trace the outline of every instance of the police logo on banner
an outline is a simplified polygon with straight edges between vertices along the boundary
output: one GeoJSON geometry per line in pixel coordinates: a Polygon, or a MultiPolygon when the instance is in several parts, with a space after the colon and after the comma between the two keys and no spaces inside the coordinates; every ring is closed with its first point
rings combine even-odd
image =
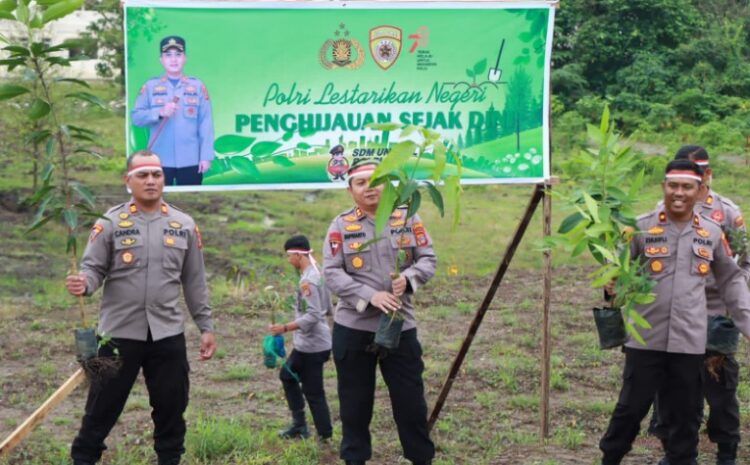
{"type": "Polygon", "coordinates": [[[386,70],[395,64],[400,54],[402,46],[402,31],[398,27],[383,25],[370,30],[369,39],[370,51],[376,64],[384,70],[386,70]]]}
{"type": "Polygon", "coordinates": [[[349,32],[346,28],[344,23],[341,23],[334,34],[337,38],[326,40],[321,47],[319,53],[319,60],[322,66],[326,69],[334,69],[338,68],[351,69],[356,69],[361,67],[364,62],[364,50],[360,42],[355,39],[349,39],[349,32]]]}

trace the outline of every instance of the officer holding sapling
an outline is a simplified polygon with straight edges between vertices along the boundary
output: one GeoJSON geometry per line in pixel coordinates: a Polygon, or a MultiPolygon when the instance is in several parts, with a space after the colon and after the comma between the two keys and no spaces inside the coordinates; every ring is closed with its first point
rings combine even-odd
{"type": "Polygon", "coordinates": [[[327,287],[339,297],[333,332],[333,352],[337,373],[343,437],[339,456],[349,465],[363,465],[372,455],[369,427],[373,411],[376,369],[378,364],[388,388],[404,456],[414,464],[427,465],[433,461],[434,449],[427,425],[427,406],[424,396],[422,351],[417,335],[415,313],[411,296],[435,274],[436,259],[431,240],[418,215],[406,220],[406,209],[396,209],[383,231],[375,231],[375,217],[384,185],[370,187],[370,179],[377,165],[375,161],[357,160],[348,171],[348,189],[356,206],[335,217],[329,228],[324,246],[324,274],[327,287]],[[402,325],[397,345],[390,349],[375,342],[383,313],[393,316],[393,325],[402,325]],[[398,261],[400,265],[398,274],[394,273],[398,261]],[[403,254],[403,262],[397,259],[403,254]]]}
{"type": "Polygon", "coordinates": [[[645,345],[631,339],[625,345],[625,363],[622,388],[607,430],[599,444],[603,454],[602,465],[618,465],[631,448],[656,393],[660,392],[661,409],[667,418],[666,459],[670,465],[696,465],[699,423],[697,412],[702,404],[702,373],[707,336],[706,285],[711,272],[738,329],[745,335],[750,335],[750,296],[743,272],[733,259],[727,240],[718,224],[694,212],[703,185],[703,170],[690,160],[673,160],[667,165],[663,184],[664,205],[638,219],[639,234],[632,235],[631,255],[640,260],[646,272],[656,281],[654,302],[635,308],[650,323],[651,329],[641,330],[645,345]]]}

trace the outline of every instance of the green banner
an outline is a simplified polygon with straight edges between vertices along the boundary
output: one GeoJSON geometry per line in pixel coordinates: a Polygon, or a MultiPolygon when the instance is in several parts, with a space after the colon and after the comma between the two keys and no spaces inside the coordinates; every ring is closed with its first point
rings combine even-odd
{"type": "MultiPolygon", "coordinates": [[[[464,183],[504,183],[537,182],[550,178],[548,141],[549,73],[554,8],[548,3],[509,4],[480,2],[380,3],[263,3],[132,1],[126,3],[126,36],[129,153],[149,147],[161,156],[164,167],[191,172],[205,170],[200,181],[178,182],[172,190],[266,189],[346,186],[345,171],[359,157],[383,157],[400,134],[375,131],[366,126],[373,122],[394,122],[426,126],[440,133],[462,157],[464,183]]],[[[429,154],[419,167],[430,168],[429,154]]]]}

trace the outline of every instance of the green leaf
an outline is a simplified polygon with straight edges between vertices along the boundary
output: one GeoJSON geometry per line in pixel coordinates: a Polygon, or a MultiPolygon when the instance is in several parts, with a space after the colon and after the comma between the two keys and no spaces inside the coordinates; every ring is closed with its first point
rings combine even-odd
{"type": "Polygon", "coordinates": [[[228,159],[230,164],[231,168],[238,172],[242,174],[248,175],[254,178],[260,176],[260,172],[254,163],[246,157],[242,156],[236,156],[228,159]]]}
{"type": "Polygon", "coordinates": [[[66,94],[66,96],[64,97],[78,99],[87,102],[104,109],[108,109],[107,108],[106,104],[98,97],[90,93],[86,92],[75,92],[66,94]]]}
{"type": "Polygon", "coordinates": [[[381,162],[376,169],[372,177],[376,178],[385,174],[391,173],[392,171],[401,169],[404,165],[413,155],[417,147],[415,143],[411,141],[404,141],[395,145],[388,154],[381,162]]]}
{"type": "Polygon", "coordinates": [[[90,208],[95,208],[95,199],[92,191],[87,187],[79,183],[71,183],[71,187],[73,191],[77,193],[80,199],[86,203],[90,208]]]}
{"type": "Polygon", "coordinates": [[[44,10],[42,14],[42,22],[46,24],[53,20],[58,19],[67,15],[80,8],[83,4],[85,0],[63,0],[52,5],[44,10]]]}
{"type": "Polygon", "coordinates": [[[647,329],[651,329],[650,323],[641,315],[637,311],[633,310],[628,312],[628,316],[633,323],[639,327],[647,329]]]}
{"type": "Polygon", "coordinates": [[[54,164],[50,163],[47,163],[43,169],[41,176],[41,179],[45,182],[49,182],[51,179],[52,174],[54,170],[54,164]]]}
{"type": "Polygon", "coordinates": [[[418,211],[420,207],[421,203],[421,194],[419,190],[415,190],[412,194],[411,198],[408,205],[407,213],[406,217],[407,219],[413,217],[418,211]]]}
{"type": "Polygon", "coordinates": [[[378,131],[394,131],[402,128],[404,126],[399,123],[387,122],[389,123],[368,123],[365,127],[378,131]]]}
{"type": "Polygon", "coordinates": [[[585,203],[589,212],[595,223],[600,223],[601,221],[598,214],[598,206],[595,200],[586,192],[584,192],[584,197],[585,203]]]}
{"type": "Polygon", "coordinates": [[[616,278],[619,273],[620,269],[613,265],[605,265],[594,273],[599,276],[591,282],[591,287],[596,288],[602,287],[609,283],[616,278]]]}
{"type": "Polygon", "coordinates": [[[466,69],[466,75],[470,78],[476,77],[475,76],[472,70],[468,69],[466,69]]]}
{"type": "Polygon", "coordinates": [[[433,175],[433,179],[436,183],[443,175],[445,170],[447,160],[446,159],[446,152],[447,150],[445,146],[442,142],[439,141],[434,144],[433,148],[434,160],[433,175]]]}
{"type": "Polygon", "coordinates": [[[304,128],[306,129],[301,129],[299,132],[300,137],[304,138],[312,136],[316,134],[317,133],[316,129],[312,128],[304,128]]]}
{"type": "Polygon", "coordinates": [[[221,154],[233,154],[241,152],[245,150],[252,145],[252,144],[257,139],[253,137],[248,137],[230,134],[224,135],[216,139],[214,143],[214,150],[221,154]]]}
{"type": "Polygon", "coordinates": [[[288,158],[282,155],[277,155],[272,157],[272,161],[273,163],[283,167],[289,167],[296,166],[294,162],[288,158]]]}
{"type": "Polygon", "coordinates": [[[263,141],[257,143],[251,147],[250,152],[253,156],[263,156],[273,154],[283,144],[273,141],[263,141]]]}
{"type": "Polygon", "coordinates": [[[29,18],[30,13],[27,4],[23,1],[18,2],[16,9],[16,16],[19,21],[24,24],[28,24],[29,18]]]}
{"type": "Polygon", "coordinates": [[[78,215],[77,211],[70,209],[65,209],[62,216],[65,222],[69,229],[69,230],[74,231],[78,226],[78,215]]]}
{"type": "Polygon", "coordinates": [[[425,185],[432,201],[434,205],[435,205],[439,212],[441,217],[444,217],[444,204],[442,195],[438,189],[432,184],[428,182],[424,182],[423,185],[425,185]]]}
{"type": "Polygon", "coordinates": [[[413,192],[417,190],[418,186],[417,182],[413,180],[409,180],[405,185],[400,185],[396,188],[399,193],[398,203],[401,204],[405,203],[408,199],[412,197],[413,192]]]}
{"type": "Polygon", "coordinates": [[[11,45],[3,48],[3,50],[5,50],[16,56],[29,57],[31,56],[31,51],[27,48],[20,46],[15,45],[11,45]]]}
{"type": "Polygon", "coordinates": [[[605,133],[609,132],[610,126],[610,113],[608,104],[605,104],[601,120],[600,126],[600,130],[601,134],[605,134],[605,133]]]}
{"type": "Polygon", "coordinates": [[[628,319],[624,319],[625,328],[627,333],[634,339],[642,345],[645,346],[646,342],[637,330],[628,319]]]}
{"type": "Polygon", "coordinates": [[[10,84],[0,84],[0,101],[10,99],[23,94],[30,92],[26,87],[10,84]]]}
{"type": "MultiPolygon", "coordinates": [[[[15,10],[17,5],[17,1],[15,0],[0,0],[0,12],[10,13],[11,12],[15,10]]],[[[15,19],[15,17],[12,18],[15,19]]]]}
{"type": "Polygon", "coordinates": [[[593,245],[601,254],[605,259],[614,264],[617,264],[618,261],[614,255],[611,251],[597,244],[593,244],[593,245]]]}
{"type": "Polygon", "coordinates": [[[409,136],[415,132],[418,128],[417,126],[413,125],[409,124],[411,125],[406,125],[401,131],[400,136],[401,138],[405,138],[409,136]]]}
{"type": "Polygon", "coordinates": [[[304,150],[306,151],[311,149],[313,147],[309,144],[304,142],[301,142],[297,144],[296,148],[300,150],[304,150]]]}
{"type": "Polygon", "coordinates": [[[575,228],[580,222],[586,219],[579,211],[570,215],[563,220],[560,225],[558,229],[558,234],[565,234],[569,232],[575,228]]]}
{"type": "Polygon", "coordinates": [[[36,0],[36,3],[43,6],[50,6],[61,2],[65,0],[36,0]]]}
{"type": "Polygon", "coordinates": [[[82,80],[78,79],[70,78],[56,78],[55,81],[58,82],[66,82],[75,84],[80,85],[87,88],[90,88],[90,85],[86,82],[82,80]]]}
{"type": "Polygon", "coordinates": [[[51,108],[48,102],[40,98],[35,98],[29,108],[27,113],[29,118],[34,121],[39,119],[49,114],[51,108]]]}
{"type": "Polygon", "coordinates": [[[287,142],[293,138],[294,136],[294,131],[286,131],[282,136],[282,140],[286,142],[287,142]]]}
{"type": "Polygon", "coordinates": [[[68,254],[72,253],[76,256],[77,247],[77,243],[76,236],[73,234],[69,234],[67,239],[66,246],[66,253],[69,253],[68,254]]]}
{"type": "Polygon", "coordinates": [[[386,183],[376,212],[375,227],[376,237],[380,236],[386,224],[397,205],[398,193],[395,188],[391,183],[386,183]]]}
{"type": "Polygon", "coordinates": [[[445,200],[447,204],[453,206],[454,219],[453,224],[454,227],[459,226],[461,209],[460,206],[460,196],[461,192],[460,181],[460,176],[456,175],[446,177],[444,184],[445,200]]]}
{"type": "Polygon", "coordinates": [[[487,65],[487,60],[486,58],[476,63],[473,68],[473,72],[475,76],[479,76],[483,74],[486,69],[487,65]]]}
{"type": "Polygon", "coordinates": [[[12,13],[0,10],[0,19],[13,20],[15,20],[16,19],[14,15],[12,13]]]}

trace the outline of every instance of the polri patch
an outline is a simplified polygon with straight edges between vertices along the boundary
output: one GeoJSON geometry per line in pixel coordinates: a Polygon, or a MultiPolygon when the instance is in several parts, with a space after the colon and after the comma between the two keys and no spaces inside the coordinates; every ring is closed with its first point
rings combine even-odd
{"type": "Polygon", "coordinates": [[[90,235],[89,241],[92,242],[96,239],[103,230],[103,226],[99,224],[95,224],[92,228],[90,235]]]}
{"type": "Polygon", "coordinates": [[[332,255],[335,256],[341,248],[342,241],[342,237],[340,232],[335,231],[330,233],[328,238],[330,249],[331,247],[332,255]]]}
{"type": "Polygon", "coordinates": [[[722,223],[724,220],[724,215],[723,211],[719,210],[716,210],[711,213],[711,218],[718,223],[722,223]]]}
{"type": "Polygon", "coordinates": [[[195,229],[196,239],[199,250],[202,250],[203,246],[203,242],[201,233],[199,228],[196,224],[195,229]]]}
{"type": "Polygon", "coordinates": [[[307,297],[311,296],[311,291],[309,283],[305,282],[302,282],[300,288],[303,295],[303,296],[307,297]]]}
{"type": "Polygon", "coordinates": [[[130,246],[136,243],[136,240],[132,238],[126,238],[124,239],[123,239],[119,242],[124,246],[130,246]]]}
{"type": "Polygon", "coordinates": [[[351,262],[353,267],[356,269],[361,269],[364,265],[364,259],[361,257],[357,256],[353,258],[351,262]]]}
{"type": "Polygon", "coordinates": [[[663,269],[663,263],[659,260],[653,260],[650,265],[651,271],[655,273],[659,273],[664,270],[663,269]]]}
{"type": "Polygon", "coordinates": [[[128,251],[126,251],[121,254],[122,263],[130,265],[129,264],[133,263],[135,257],[133,253],[128,251]]]}
{"type": "Polygon", "coordinates": [[[708,263],[702,262],[697,265],[697,270],[699,274],[704,275],[708,274],[710,270],[710,267],[708,263]]]}

